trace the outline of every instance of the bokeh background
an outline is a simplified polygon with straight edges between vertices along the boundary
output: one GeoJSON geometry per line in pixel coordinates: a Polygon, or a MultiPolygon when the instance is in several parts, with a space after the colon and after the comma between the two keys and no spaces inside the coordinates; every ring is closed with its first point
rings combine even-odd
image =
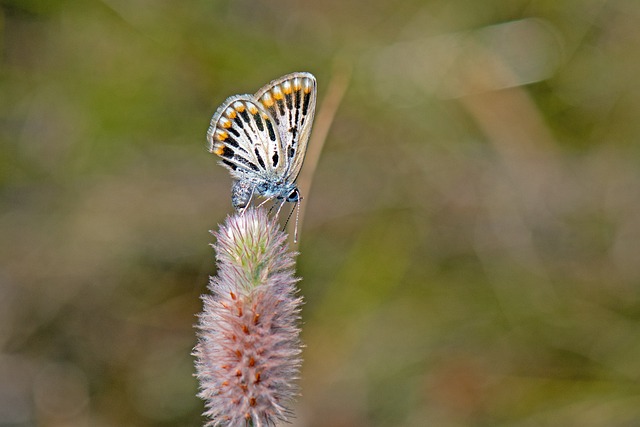
{"type": "Polygon", "coordinates": [[[640,2],[633,0],[463,0],[335,1],[1,0],[0,13],[0,426],[202,426],[191,351],[195,343],[194,325],[209,275],[216,273],[209,232],[231,211],[229,175],[206,150],[205,134],[212,113],[228,95],[254,92],[269,81],[291,71],[311,71],[319,80],[319,112],[313,144],[323,152],[310,153],[309,171],[300,181],[305,196],[298,269],[304,305],[302,396],[296,404],[294,426],[640,426],[640,2]]]}

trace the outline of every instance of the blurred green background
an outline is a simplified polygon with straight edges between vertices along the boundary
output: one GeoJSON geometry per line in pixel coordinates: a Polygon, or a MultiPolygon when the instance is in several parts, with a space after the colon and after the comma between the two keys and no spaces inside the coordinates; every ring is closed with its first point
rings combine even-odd
{"type": "Polygon", "coordinates": [[[271,80],[292,71],[310,71],[318,78],[320,112],[315,129],[330,129],[312,181],[301,177],[304,199],[298,272],[304,297],[302,396],[296,404],[294,426],[640,426],[640,2],[629,0],[250,1],[2,0],[0,6],[0,426],[197,426],[203,423],[193,367],[194,325],[209,275],[215,272],[210,234],[231,210],[229,175],[206,150],[205,134],[212,113],[228,95],[254,92],[271,80]]]}

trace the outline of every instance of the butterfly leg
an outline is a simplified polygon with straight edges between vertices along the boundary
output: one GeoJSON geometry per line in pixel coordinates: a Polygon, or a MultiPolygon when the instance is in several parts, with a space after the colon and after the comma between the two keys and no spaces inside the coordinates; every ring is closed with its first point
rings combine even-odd
{"type": "Polygon", "coordinates": [[[283,198],[282,201],[280,203],[276,212],[276,216],[279,216],[281,210],[285,202],[285,201],[283,198]]]}
{"type": "MultiPolygon", "coordinates": [[[[294,243],[297,243],[298,239],[298,225],[299,221],[300,203],[301,197],[299,200],[295,202],[295,205],[290,212],[284,225],[283,230],[284,232],[293,214],[294,210],[296,211],[296,216],[294,230],[294,243]]],[[[284,201],[283,201],[280,207],[284,204],[284,201]]],[[[280,210],[281,209],[278,209],[278,214],[280,210]]]]}
{"type": "Polygon", "coordinates": [[[269,197],[267,198],[262,202],[257,206],[260,207],[261,207],[268,202],[273,199],[273,197],[269,197]]]}

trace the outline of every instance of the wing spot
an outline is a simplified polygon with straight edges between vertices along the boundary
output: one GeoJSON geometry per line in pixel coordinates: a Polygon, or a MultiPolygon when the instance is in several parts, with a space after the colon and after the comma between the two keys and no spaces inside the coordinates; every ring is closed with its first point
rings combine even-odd
{"type": "Polygon", "coordinates": [[[227,160],[222,159],[224,160],[221,161],[231,169],[235,171],[237,168],[237,166],[233,163],[227,160]]]}
{"type": "Polygon", "coordinates": [[[285,95],[286,103],[288,110],[292,110],[293,108],[293,95],[291,91],[290,91],[285,95]]]}
{"type": "Polygon", "coordinates": [[[248,112],[245,110],[244,110],[240,112],[240,115],[244,121],[248,124],[250,123],[250,118],[248,112]]]}
{"type": "Polygon", "coordinates": [[[231,127],[232,126],[232,122],[228,119],[224,117],[221,117],[219,123],[222,127],[226,129],[231,127]]]}
{"type": "Polygon", "coordinates": [[[277,152],[273,154],[272,159],[272,164],[274,168],[277,167],[279,159],[279,156],[277,152]]]}
{"type": "Polygon", "coordinates": [[[218,129],[216,129],[215,135],[217,140],[221,141],[225,141],[229,136],[229,134],[225,131],[218,129]]]}
{"type": "Polygon", "coordinates": [[[256,108],[256,113],[253,114],[254,121],[255,121],[258,128],[260,132],[264,131],[264,127],[262,119],[260,115],[260,113],[259,115],[256,108]]]}
{"type": "Polygon", "coordinates": [[[284,107],[284,103],[282,99],[278,99],[277,101],[278,109],[280,115],[284,115],[285,114],[284,107]]]}
{"type": "Polygon", "coordinates": [[[225,110],[225,115],[230,119],[235,119],[237,114],[235,110],[232,108],[230,107],[225,110]]]}
{"type": "Polygon", "coordinates": [[[299,88],[295,93],[295,106],[297,112],[299,110],[301,105],[302,92],[299,88]]]}
{"type": "Polygon", "coordinates": [[[255,154],[259,163],[262,168],[262,169],[266,169],[266,167],[265,163],[260,154],[259,150],[256,148],[255,147],[254,152],[255,154]]]}
{"type": "Polygon", "coordinates": [[[234,138],[228,137],[225,142],[228,145],[238,148],[239,146],[238,142],[233,139],[234,138]]]}
{"type": "Polygon", "coordinates": [[[273,106],[274,105],[274,101],[270,93],[268,92],[264,94],[261,99],[262,104],[267,108],[269,108],[273,106]]]}
{"type": "Polygon", "coordinates": [[[284,95],[280,86],[274,86],[272,90],[273,96],[273,97],[276,101],[284,99],[284,95]]]}
{"type": "Polygon", "coordinates": [[[233,104],[233,108],[240,113],[244,112],[246,108],[244,104],[242,102],[238,101],[233,104]]]}
{"type": "Polygon", "coordinates": [[[257,166],[255,164],[248,160],[240,156],[236,155],[234,158],[237,162],[241,163],[254,171],[258,172],[259,170],[257,166]]]}
{"type": "Polygon", "coordinates": [[[221,157],[230,159],[233,158],[234,154],[234,150],[227,146],[222,144],[215,146],[213,153],[221,157]]]}
{"type": "Polygon", "coordinates": [[[216,144],[213,148],[212,153],[213,153],[221,157],[224,151],[224,145],[219,144],[221,145],[216,144]]]}
{"type": "Polygon", "coordinates": [[[312,87],[313,85],[310,78],[305,78],[303,84],[303,89],[305,94],[309,94],[312,90],[312,87]]]}
{"type": "Polygon", "coordinates": [[[301,111],[300,107],[302,95],[302,91],[298,91],[297,93],[296,91],[295,102],[295,115],[294,122],[301,127],[304,120],[300,120],[301,111]]]}
{"type": "Polygon", "coordinates": [[[273,141],[276,141],[276,137],[275,133],[271,120],[267,119],[266,122],[267,127],[270,139],[273,141]]]}
{"type": "Polygon", "coordinates": [[[292,90],[291,81],[289,80],[282,83],[282,90],[286,96],[292,93],[292,90]]]}
{"type": "Polygon", "coordinates": [[[289,147],[289,157],[292,158],[294,157],[295,153],[295,148],[293,147],[289,147]]]}
{"type": "Polygon", "coordinates": [[[305,91],[305,94],[303,104],[303,108],[302,112],[305,117],[308,113],[308,111],[311,95],[310,91],[308,92],[305,91]]]}

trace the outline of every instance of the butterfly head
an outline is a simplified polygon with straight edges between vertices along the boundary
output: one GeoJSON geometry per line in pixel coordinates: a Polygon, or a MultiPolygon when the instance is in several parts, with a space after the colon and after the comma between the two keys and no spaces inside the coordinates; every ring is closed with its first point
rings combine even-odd
{"type": "Polygon", "coordinates": [[[300,201],[302,198],[299,191],[297,187],[294,187],[291,192],[287,195],[286,200],[288,202],[295,202],[293,203],[300,201]]]}

